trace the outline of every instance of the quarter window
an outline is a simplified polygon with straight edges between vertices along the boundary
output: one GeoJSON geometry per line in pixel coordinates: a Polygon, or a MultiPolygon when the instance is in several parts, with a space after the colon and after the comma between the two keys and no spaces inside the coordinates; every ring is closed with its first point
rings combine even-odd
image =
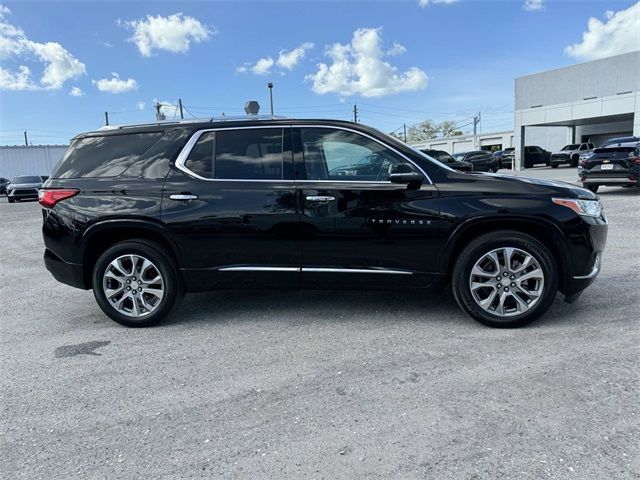
{"type": "Polygon", "coordinates": [[[387,181],[389,177],[389,172],[392,165],[408,162],[386,147],[362,135],[347,131],[327,128],[301,128],[301,134],[307,179],[312,180],[369,181],[387,181]]]}
{"type": "Polygon", "coordinates": [[[244,129],[208,132],[202,134],[192,149],[185,163],[187,169],[202,177],[212,179],[280,180],[283,178],[283,129],[244,129]]]}

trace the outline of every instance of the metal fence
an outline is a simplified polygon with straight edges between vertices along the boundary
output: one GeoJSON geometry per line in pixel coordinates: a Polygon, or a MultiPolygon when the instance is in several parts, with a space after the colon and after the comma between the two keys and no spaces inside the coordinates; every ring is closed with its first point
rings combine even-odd
{"type": "Polygon", "coordinates": [[[6,178],[10,179],[18,175],[50,175],[53,170],[68,148],[68,145],[41,145],[37,146],[0,146],[0,177],[6,178]]]}

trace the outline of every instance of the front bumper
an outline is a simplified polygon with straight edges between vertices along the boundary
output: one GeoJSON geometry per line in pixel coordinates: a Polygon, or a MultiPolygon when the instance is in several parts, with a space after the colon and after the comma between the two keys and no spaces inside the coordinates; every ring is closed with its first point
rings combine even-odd
{"type": "Polygon", "coordinates": [[[587,218],[583,220],[586,227],[581,233],[569,234],[569,256],[570,260],[564,278],[562,293],[569,299],[576,296],[594,282],[601,270],[603,254],[608,232],[608,224],[604,215],[597,218],[587,218]]]}
{"type": "Polygon", "coordinates": [[[16,200],[29,199],[38,199],[38,189],[17,189],[15,190],[9,190],[7,193],[8,198],[16,200]]]}

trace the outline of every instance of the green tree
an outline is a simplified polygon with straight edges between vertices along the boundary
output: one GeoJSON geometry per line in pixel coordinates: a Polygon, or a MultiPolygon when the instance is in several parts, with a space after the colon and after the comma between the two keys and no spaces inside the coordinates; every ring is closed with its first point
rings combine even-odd
{"type": "Polygon", "coordinates": [[[455,122],[451,121],[444,121],[439,124],[439,130],[443,137],[458,136],[464,134],[457,127],[455,122]]]}

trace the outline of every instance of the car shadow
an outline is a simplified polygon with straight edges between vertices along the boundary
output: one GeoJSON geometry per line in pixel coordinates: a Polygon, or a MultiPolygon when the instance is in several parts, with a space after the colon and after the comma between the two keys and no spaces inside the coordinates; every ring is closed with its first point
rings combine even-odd
{"type": "Polygon", "coordinates": [[[364,319],[368,322],[390,321],[392,319],[420,322],[429,321],[469,323],[474,321],[460,310],[449,289],[438,291],[374,291],[294,290],[290,291],[276,290],[225,290],[187,295],[179,308],[162,324],[167,325],[209,322],[222,323],[230,321],[243,321],[259,319],[270,321],[276,320],[280,321],[303,322],[311,318],[331,320],[333,322],[350,322],[364,319]]]}

